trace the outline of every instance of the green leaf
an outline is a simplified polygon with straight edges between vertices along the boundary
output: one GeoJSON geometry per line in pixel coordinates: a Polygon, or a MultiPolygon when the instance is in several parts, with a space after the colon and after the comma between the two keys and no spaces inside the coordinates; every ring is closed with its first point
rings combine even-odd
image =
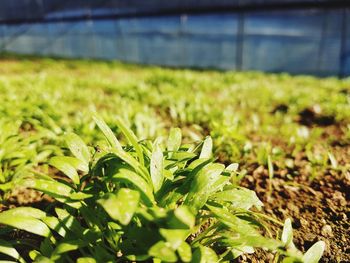
{"type": "Polygon", "coordinates": [[[154,146],[153,151],[151,156],[150,169],[151,178],[153,183],[154,191],[157,192],[161,187],[164,179],[163,170],[163,154],[160,146],[157,141],[154,146]]]}
{"type": "Polygon", "coordinates": [[[130,222],[138,206],[139,202],[140,195],[138,191],[130,190],[132,189],[121,188],[117,194],[107,193],[109,194],[104,195],[102,199],[98,200],[98,203],[102,206],[112,219],[117,220],[124,225],[128,225],[130,222]]]}
{"type": "Polygon", "coordinates": [[[325,248],[325,242],[323,241],[319,241],[313,245],[304,255],[302,259],[304,263],[317,263],[321,258],[324,252],[325,248]]]}
{"type": "MultiPolygon", "coordinates": [[[[47,237],[51,234],[50,229],[41,221],[33,216],[31,216],[27,214],[24,215],[21,210],[20,212],[17,207],[13,209],[9,210],[0,213],[0,224],[2,224],[10,226],[19,229],[24,230],[28,232],[42,236],[47,237]]],[[[31,208],[35,211],[37,209],[31,208]]]]}
{"type": "Polygon", "coordinates": [[[121,145],[117,139],[112,131],[104,121],[103,119],[96,114],[94,114],[93,118],[95,122],[106,138],[111,147],[121,150],[122,150],[122,146],[121,145]]]}
{"type": "Polygon", "coordinates": [[[66,210],[61,208],[56,207],[55,210],[56,213],[60,222],[60,224],[63,224],[65,229],[66,229],[74,233],[78,237],[82,235],[85,230],[80,224],[79,221],[66,210]]]}
{"type": "Polygon", "coordinates": [[[2,212],[3,213],[10,213],[14,216],[23,217],[30,217],[38,219],[42,219],[46,217],[47,216],[46,213],[39,209],[30,207],[18,207],[2,212]]]}
{"type": "Polygon", "coordinates": [[[68,252],[76,250],[85,246],[86,246],[85,242],[84,242],[80,240],[69,240],[58,244],[52,254],[51,259],[54,261],[58,261],[56,260],[60,259],[61,255],[68,252]]]}
{"type": "Polygon", "coordinates": [[[170,131],[169,136],[167,142],[167,149],[170,153],[169,154],[169,158],[172,154],[172,152],[178,151],[179,147],[180,149],[182,138],[182,133],[180,128],[172,128],[170,131]]]}
{"type": "Polygon", "coordinates": [[[36,257],[34,263],[55,263],[54,261],[46,257],[40,255],[39,257],[38,255],[37,259],[36,257]]]}
{"type": "Polygon", "coordinates": [[[243,245],[241,246],[235,246],[235,248],[231,249],[230,253],[229,254],[225,256],[225,260],[227,258],[229,260],[235,259],[243,254],[250,254],[254,253],[254,248],[249,246],[245,246],[243,245]]]}
{"type": "Polygon", "coordinates": [[[117,174],[113,175],[113,180],[116,182],[126,182],[134,185],[142,194],[142,198],[145,202],[147,205],[151,205],[154,201],[153,191],[149,184],[140,176],[136,173],[128,169],[122,168],[120,169],[119,169],[117,174]]]}
{"type": "Polygon", "coordinates": [[[230,202],[234,208],[239,208],[248,210],[249,209],[253,206],[254,206],[259,209],[263,206],[263,204],[259,199],[254,191],[244,188],[235,188],[213,194],[210,198],[217,201],[221,201],[230,202]]]}
{"type": "Polygon", "coordinates": [[[142,147],[139,144],[137,138],[133,132],[127,127],[121,119],[122,118],[117,117],[115,121],[118,127],[122,132],[127,139],[129,143],[133,146],[137,154],[141,166],[144,166],[144,160],[142,147]]]}
{"type": "Polygon", "coordinates": [[[53,216],[48,216],[42,219],[42,220],[50,229],[54,230],[60,235],[63,237],[65,237],[67,233],[66,231],[66,227],[64,223],[62,222],[57,218],[53,216]]]}
{"type": "Polygon", "coordinates": [[[54,249],[52,243],[49,238],[45,238],[40,244],[40,251],[43,256],[50,257],[50,256],[54,249]]]}
{"type": "Polygon", "coordinates": [[[185,240],[189,234],[189,230],[183,229],[168,229],[160,228],[160,233],[166,240],[175,251],[185,240]]]}
{"type": "Polygon", "coordinates": [[[231,231],[235,232],[235,236],[230,233],[227,237],[226,235],[227,240],[225,241],[233,243],[230,245],[235,246],[245,244],[246,246],[266,248],[272,250],[276,249],[282,245],[281,242],[271,239],[266,238],[259,233],[259,231],[252,226],[249,221],[244,220],[234,215],[225,208],[223,207],[219,207],[213,206],[206,204],[206,206],[220,221],[231,229],[231,231]]]}
{"type": "Polygon", "coordinates": [[[77,259],[77,263],[94,263],[98,262],[93,258],[89,257],[82,257],[77,259]]]}
{"type": "Polygon", "coordinates": [[[237,163],[232,163],[226,167],[226,170],[232,173],[237,171],[239,167],[239,164],[237,163]]]}
{"type": "Polygon", "coordinates": [[[149,249],[148,253],[152,256],[166,262],[177,262],[177,257],[175,252],[170,246],[170,245],[163,241],[159,241],[149,249]]]}
{"type": "Polygon", "coordinates": [[[22,185],[26,187],[38,190],[49,195],[53,197],[63,197],[61,196],[68,197],[73,191],[73,189],[65,184],[53,180],[37,179],[24,179],[22,185]]]}
{"type": "Polygon", "coordinates": [[[212,138],[209,136],[207,136],[204,141],[203,144],[201,152],[199,157],[200,159],[205,158],[207,159],[212,157],[212,153],[213,143],[212,138]]]}
{"type": "Polygon", "coordinates": [[[190,262],[192,258],[192,254],[191,247],[188,243],[184,242],[183,241],[177,249],[177,251],[182,262],[190,262]]]}
{"type": "Polygon", "coordinates": [[[3,240],[0,240],[0,253],[4,254],[13,258],[20,261],[20,262],[24,262],[23,260],[16,249],[9,243],[3,240]]]}
{"type": "MultiPolygon", "coordinates": [[[[112,150],[113,153],[122,160],[124,161],[132,167],[135,172],[141,176],[142,176],[143,179],[150,183],[152,183],[152,180],[145,166],[143,166],[134,158],[128,153],[123,150],[113,149],[115,150],[112,150]]],[[[150,192],[153,192],[153,188],[152,186],[152,191],[150,192]]]]}
{"type": "Polygon", "coordinates": [[[192,258],[192,263],[214,263],[219,261],[219,259],[215,252],[211,249],[208,247],[207,247],[200,245],[194,252],[192,258]]]}
{"type": "Polygon", "coordinates": [[[174,210],[174,216],[169,219],[168,222],[168,223],[171,228],[182,229],[191,229],[194,227],[195,223],[195,217],[187,206],[183,205],[181,205],[174,210]]]}
{"type": "Polygon", "coordinates": [[[291,219],[287,218],[284,223],[283,229],[281,237],[281,241],[287,246],[289,246],[293,241],[293,231],[292,226],[291,219]]]}
{"type": "Polygon", "coordinates": [[[69,199],[76,200],[82,200],[93,197],[95,195],[91,194],[90,194],[82,192],[73,192],[75,193],[71,193],[69,197],[71,198],[69,199]]]}
{"type": "Polygon", "coordinates": [[[332,166],[333,169],[337,169],[338,165],[338,163],[334,155],[330,152],[328,152],[328,157],[332,166]]]}
{"type": "Polygon", "coordinates": [[[33,250],[29,251],[29,254],[28,254],[30,258],[34,263],[35,261],[35,259],[41,256],[41,253],[39,251],[35,250],[33,250]]]}
{"type": "Polygon", "coordinates": [[[75,157],[85,163],[88,168],[91,156],[88,148],[82,139],[77,135],[73,133],[67,133],[65,136],[65,140],[67,144],[68,147],[75,157]]]}
{"type": "Polygon", "coordinates": [[[66,175],[72,180],[74,184],[78,184],[80,183],[80,179],[75,167],[74,161],[78,159],[76,159],[71,157],[60,156],[56,156],[52,158],[51,157],[49,164],[54,167],[61,171],[66,175]]]}
{"type": "Polygon", "coordinates": [[[182,151],[177,151],[179,152],[173,152],[170,158],[172,160],[178,161],[179,162],[183,161],[190,160],[197,156],[195,153],[182,151]]]}
{"type": "Polygon", "coordinates": [[[195,174],[192,182],[190,188],[189,192],[184,204],[190,207],[192,211],[196,213],[206,203],[208,198],[212,192],[213,188],[213,184],[220,178],[221,174],[225,167],[221,164],[208,164],[201,169],[197,174],[195,174]]]}

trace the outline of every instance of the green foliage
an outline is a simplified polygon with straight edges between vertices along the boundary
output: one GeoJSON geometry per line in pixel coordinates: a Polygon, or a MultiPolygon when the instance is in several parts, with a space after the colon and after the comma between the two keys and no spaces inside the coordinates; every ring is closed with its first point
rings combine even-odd
{"type": "Polygon", "coordinates": [[[304,262],[315,262],[319,259],[323,249],[322,244],[318,243],[303,256],[295,247],[290,250],[291,236],[291,221],[287,221],[280,241],[264,237],[254,221],[253,213],[249,210],[252,206],[261,207],[261,203],[253,191],[236,186],[232,179],[235,174],[234,169],[215,162],[211,158],[211,140],[208,136],[204,142],[194,146],[182,144],[179,130],[172,131],[165,145],[161,144],[159,138],[153,143],[146,141],[139,142],[134,134],[120,121],[120,130],[132,145],[122,147],[118,140],[100,117],[94,117],[109,143],[91,154],[90,150],[78,136],[71,133],[64,136],[71,153],[76,157],[60,156],[51,158],[50,163],[67,176],[67,180],[34,174],[21,177],[20,184],[43,192],[55,199],[55,209],[42,210],[28,207],[17,207],[0,213],[0,223],[7,226],[9,232],[16,228],[43,237],[38,245],[29,245],[29,255],[17,252],[16,240],[0,241],[0,252],[23,263],[28,257],[35,262],[97,262],[140,261],[152,259],[156,262],[228,262],[245,251],[252,251],[255,246],[279,252],[286,259],[304,260],[304,262]]]}
{"type": "MultiPolygon", "coordinates": [[[[321,79],[305,76],[294,76],[245,72],[224,72],[165,69],[121,64],[113,62],[93,62],[41,59],[19,61],[19,60],[0,61],[0,194],[5,204],[14,187],[28,187],[52,197],[55,201],[41,211],[33,210],[28,214],[21,207],[1,213],[1,232],[0,252],[20,262],[29,261],[44,262],[57,261],[100,262],[138,260],[201,262],[219,260],[226,261],[245,253],[254,253],[254,247],[264,247],[279,255],[279,259],[291,262],[318,260],[324,248],[324,243],[318,243],[304,257],[293,245],[291,222],[287,220],[280,241],[270,239],[263,233],[269,224],[257,217],[255,211],[263,205],[254,192],[239,186],[239,182],[247,171],[238,170],[238,164],[263,166],[271,179],[283,169],[289,173],[285,177],[292,181],[297,165],[294,161],[305,152],[305,171],[311,179],[328,171],[340,172],[349,170],[331,144],[350,139],[349,79],[340,80],[333,78],[321,79]],[[329,131],[316,123],[304,124],[300,113],[306,109],[322,116],[333,116],[340,138],[331,134],[326,141],[323,136],[329,131]],[[30,232],[40,244],[11,239],[14,233],[21,235],[24,231],[30,232]],[[98,111],[102,117],[90,113],[98,111]]],[[[269,192],[274,190],[270,179],[269,192]]]]}

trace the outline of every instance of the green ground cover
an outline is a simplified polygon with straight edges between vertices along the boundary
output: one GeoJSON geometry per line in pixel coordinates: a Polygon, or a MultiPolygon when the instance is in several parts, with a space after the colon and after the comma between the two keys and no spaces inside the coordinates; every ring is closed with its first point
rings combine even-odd
{"type": "Polygon", "coordinates": [[[317,262],[325,244],[327,255],[333,244],[320,242],[302,254],[311,245],[295,248],[292,238],[291,223],[285,214],[266,213],[259,210],[277,191],[274,181],[290,187],[314,187],[313,182],[323,180],[329,173],[345,183],[349,172],[350,110],[350,79],[320,78],[274,74],[201,71],[136,66],[110,62],[39,59],[19,59],[9,57],[0,60],[0,186],[2,203],[0,217],[0,252],[17,261],[58,262],[76,261],[85,262],[122,262],[135,260],[210,262],[242,259],[241,253],[252,253],[254,248],[263,248],[270,251],[275,262],[317,262]],[[260,168],[265,184],[259,187],[250,179],[260,168]],[[261,192],[263,204],[254,192],[261,192]]]}

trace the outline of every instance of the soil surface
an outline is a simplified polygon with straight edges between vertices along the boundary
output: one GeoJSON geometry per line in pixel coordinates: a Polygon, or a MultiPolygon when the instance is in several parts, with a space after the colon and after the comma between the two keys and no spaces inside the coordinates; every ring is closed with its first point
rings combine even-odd
{"type": "MultiPolygon", "coordinates": [[[[289,217],[293,220],[294,236],[294,242],[298,248],[304,252],[316,242],[322,239],[326,244],[326,250],[320,262],[350,262],[350,172],[349,168],[350,152],[350,143],[340,139],[338,127],[330,127],[325,131],[324,139],[334,138],[331,151],[342,168],[326,169],[314,179],[310,181],[310,175],[307,168],[309,163],[305,153],[301,152],[293,161],[294,165],[293,171],[282,169],[275,165],[274,176],[270,183],[267,168],[256,164],[246,164],[246,169],[248,169],[248,174],[241,184],[255,191],[264,204],[264,212],[269,215],[282,221],[289,217]],[[271,184],[273,191],[268,191],[271,184]]],[[[242,262],[272,262],[272,257],[262,250],[258,250],[254,255],[244,255],[237,261],[242,262]]]]}

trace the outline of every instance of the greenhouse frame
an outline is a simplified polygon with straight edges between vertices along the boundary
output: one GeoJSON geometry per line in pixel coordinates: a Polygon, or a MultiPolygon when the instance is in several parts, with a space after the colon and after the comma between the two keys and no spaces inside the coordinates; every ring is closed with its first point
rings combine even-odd
{"type": "Polygon", "coordinates": [[[150,64],[174,67],[210,68],[229,70],[259,70],[269,72],[287,72],[293,74],[310,74],[322,76],[332,75],[345,76],[350,75],[350,4],[346,1],[322,0],[306,1],[288,0],[284,1],[270,0],[237,0],[233,1],[223,0],[214,1],[202,0],[197,1],[125,0],[89,0],[69,1],[47,0],[3,0],[0,4],[0,52],[46,56],[55,56],[73,58],[86,58],[116,60],[134,63],[150,64]]]}

